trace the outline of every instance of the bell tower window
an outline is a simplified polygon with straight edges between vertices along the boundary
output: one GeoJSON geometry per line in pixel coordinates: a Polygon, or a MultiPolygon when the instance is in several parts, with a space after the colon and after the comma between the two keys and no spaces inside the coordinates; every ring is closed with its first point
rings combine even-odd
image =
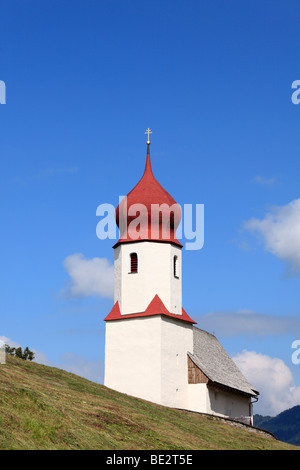
{"type": "Polygon", "coordinates": [[[178,257],[176,256],[174,256],[173,261],[173,274],[175,278],[179,278],[178,271],[178,257]]]}
{"type": "Polygon", "coordinates": [[[138,271],[138,258],[137,253],[131,253],[130,256],[130,273],[137,273],[138,271]]]}

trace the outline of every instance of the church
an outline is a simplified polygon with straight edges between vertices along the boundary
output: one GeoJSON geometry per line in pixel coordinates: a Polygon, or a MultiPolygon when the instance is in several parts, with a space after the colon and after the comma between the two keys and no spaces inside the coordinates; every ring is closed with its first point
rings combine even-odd
{"type": "Polygon", "coordinates": [[[176,238],[176,231],[181,219],[181,208],[155,178],[151,166],[149,128],[145,169],[142,178],[120,203],[116,210],[116,222],[120,232],[120,238],[114,246],[114,306],[105,319],[105,372],[104,385],[117,391],[169,407],[214,415],[240,421],[252,425],[253,421],[253,404],[258,398],[259,392],[253,388],[221,345],[215,336],[199,328],[182,306],[182,245],[176,238]]]}

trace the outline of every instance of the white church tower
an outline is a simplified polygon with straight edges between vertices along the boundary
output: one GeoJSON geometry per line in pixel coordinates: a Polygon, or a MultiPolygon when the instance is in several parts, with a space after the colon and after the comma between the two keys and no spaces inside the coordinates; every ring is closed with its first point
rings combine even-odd
{"type": "Polygon", "coordinates": [[[120,230],[120,238],[114,247],[115,257],[115,305],[106,319],[105,385],[116,390],[165,405],[183,408],[187,406],[187,351],[193,351],[193,322],[182,308],[182,246],[176,238],[175,233],[181,219],[181,210],[175,201],[162,187],[155,178],[152,172],[150,158],[150,143],[148,134],[146,164],[144,174],[139,182],[120,204],[116,211],[116,220],[120,230]]]}
{"type": "Polygon", "coordinates": [[[247,419],[251,424],[252,416],[252,398],[256,398],[258,394],[247,381],[214,336],[195,327],[195,323],[182,308],[182,246],[176,238],[176,231],[181,219],[181,210],[176,202],[154,177],[151,166],[149,132],[148,128],[147,152],[145,169],[142,178],[121,202],[116,210],[116,222],[120,230],[120,238],[114,246],[114,306],[106,318],[105,361],[105,372],[104,385],[118,391],[166,406],[213,414],[221,416],[247,419]]]}

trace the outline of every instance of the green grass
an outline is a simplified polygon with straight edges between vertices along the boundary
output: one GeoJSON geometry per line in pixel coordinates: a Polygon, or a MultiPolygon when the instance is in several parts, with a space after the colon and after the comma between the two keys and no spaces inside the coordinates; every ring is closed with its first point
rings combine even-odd
{"type": "Polygon", "coordinates": [[[52,450],[68,449],[89,450],[160,450],[230,449],[243,450],[253,449],[270,450],[299,449],[271,438],[231,426],[214,418],[163,407],[119,393],[65,371],[7,356],[7,365],[0,365],[0,450],[7,450],[52,450]]]}

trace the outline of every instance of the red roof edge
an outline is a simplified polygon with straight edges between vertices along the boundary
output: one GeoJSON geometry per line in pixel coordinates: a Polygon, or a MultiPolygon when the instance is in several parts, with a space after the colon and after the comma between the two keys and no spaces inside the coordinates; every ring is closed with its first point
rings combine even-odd
{"type": "Polygon", "coordinates": [[[114,248],[115,248],[121,244],[125,243],[129,243],[148,242],[167,243],[178,246],[181,248],[183,248],[183,246],[176,238],[167,240],[147,238],[130,239],[126,238],[121,238],[111,247],[114,248]]]}
{"type": "Polygon", "coordinates": [[[196,324],[196,322],[192,320],[182,307],[182,315],[174,314],[168,311],[158,295],[155,296],[150,303],[145,311],[146,312],[140,312],[138,313],[121,315],[120,309],[118,300],[114,305],[111,311],[106,317],[103,321],[109,321],[125,319],[132,318],[146,317],[156,315],[163,315],[180,321],[184,321],[189,323],[196,324]]]}

